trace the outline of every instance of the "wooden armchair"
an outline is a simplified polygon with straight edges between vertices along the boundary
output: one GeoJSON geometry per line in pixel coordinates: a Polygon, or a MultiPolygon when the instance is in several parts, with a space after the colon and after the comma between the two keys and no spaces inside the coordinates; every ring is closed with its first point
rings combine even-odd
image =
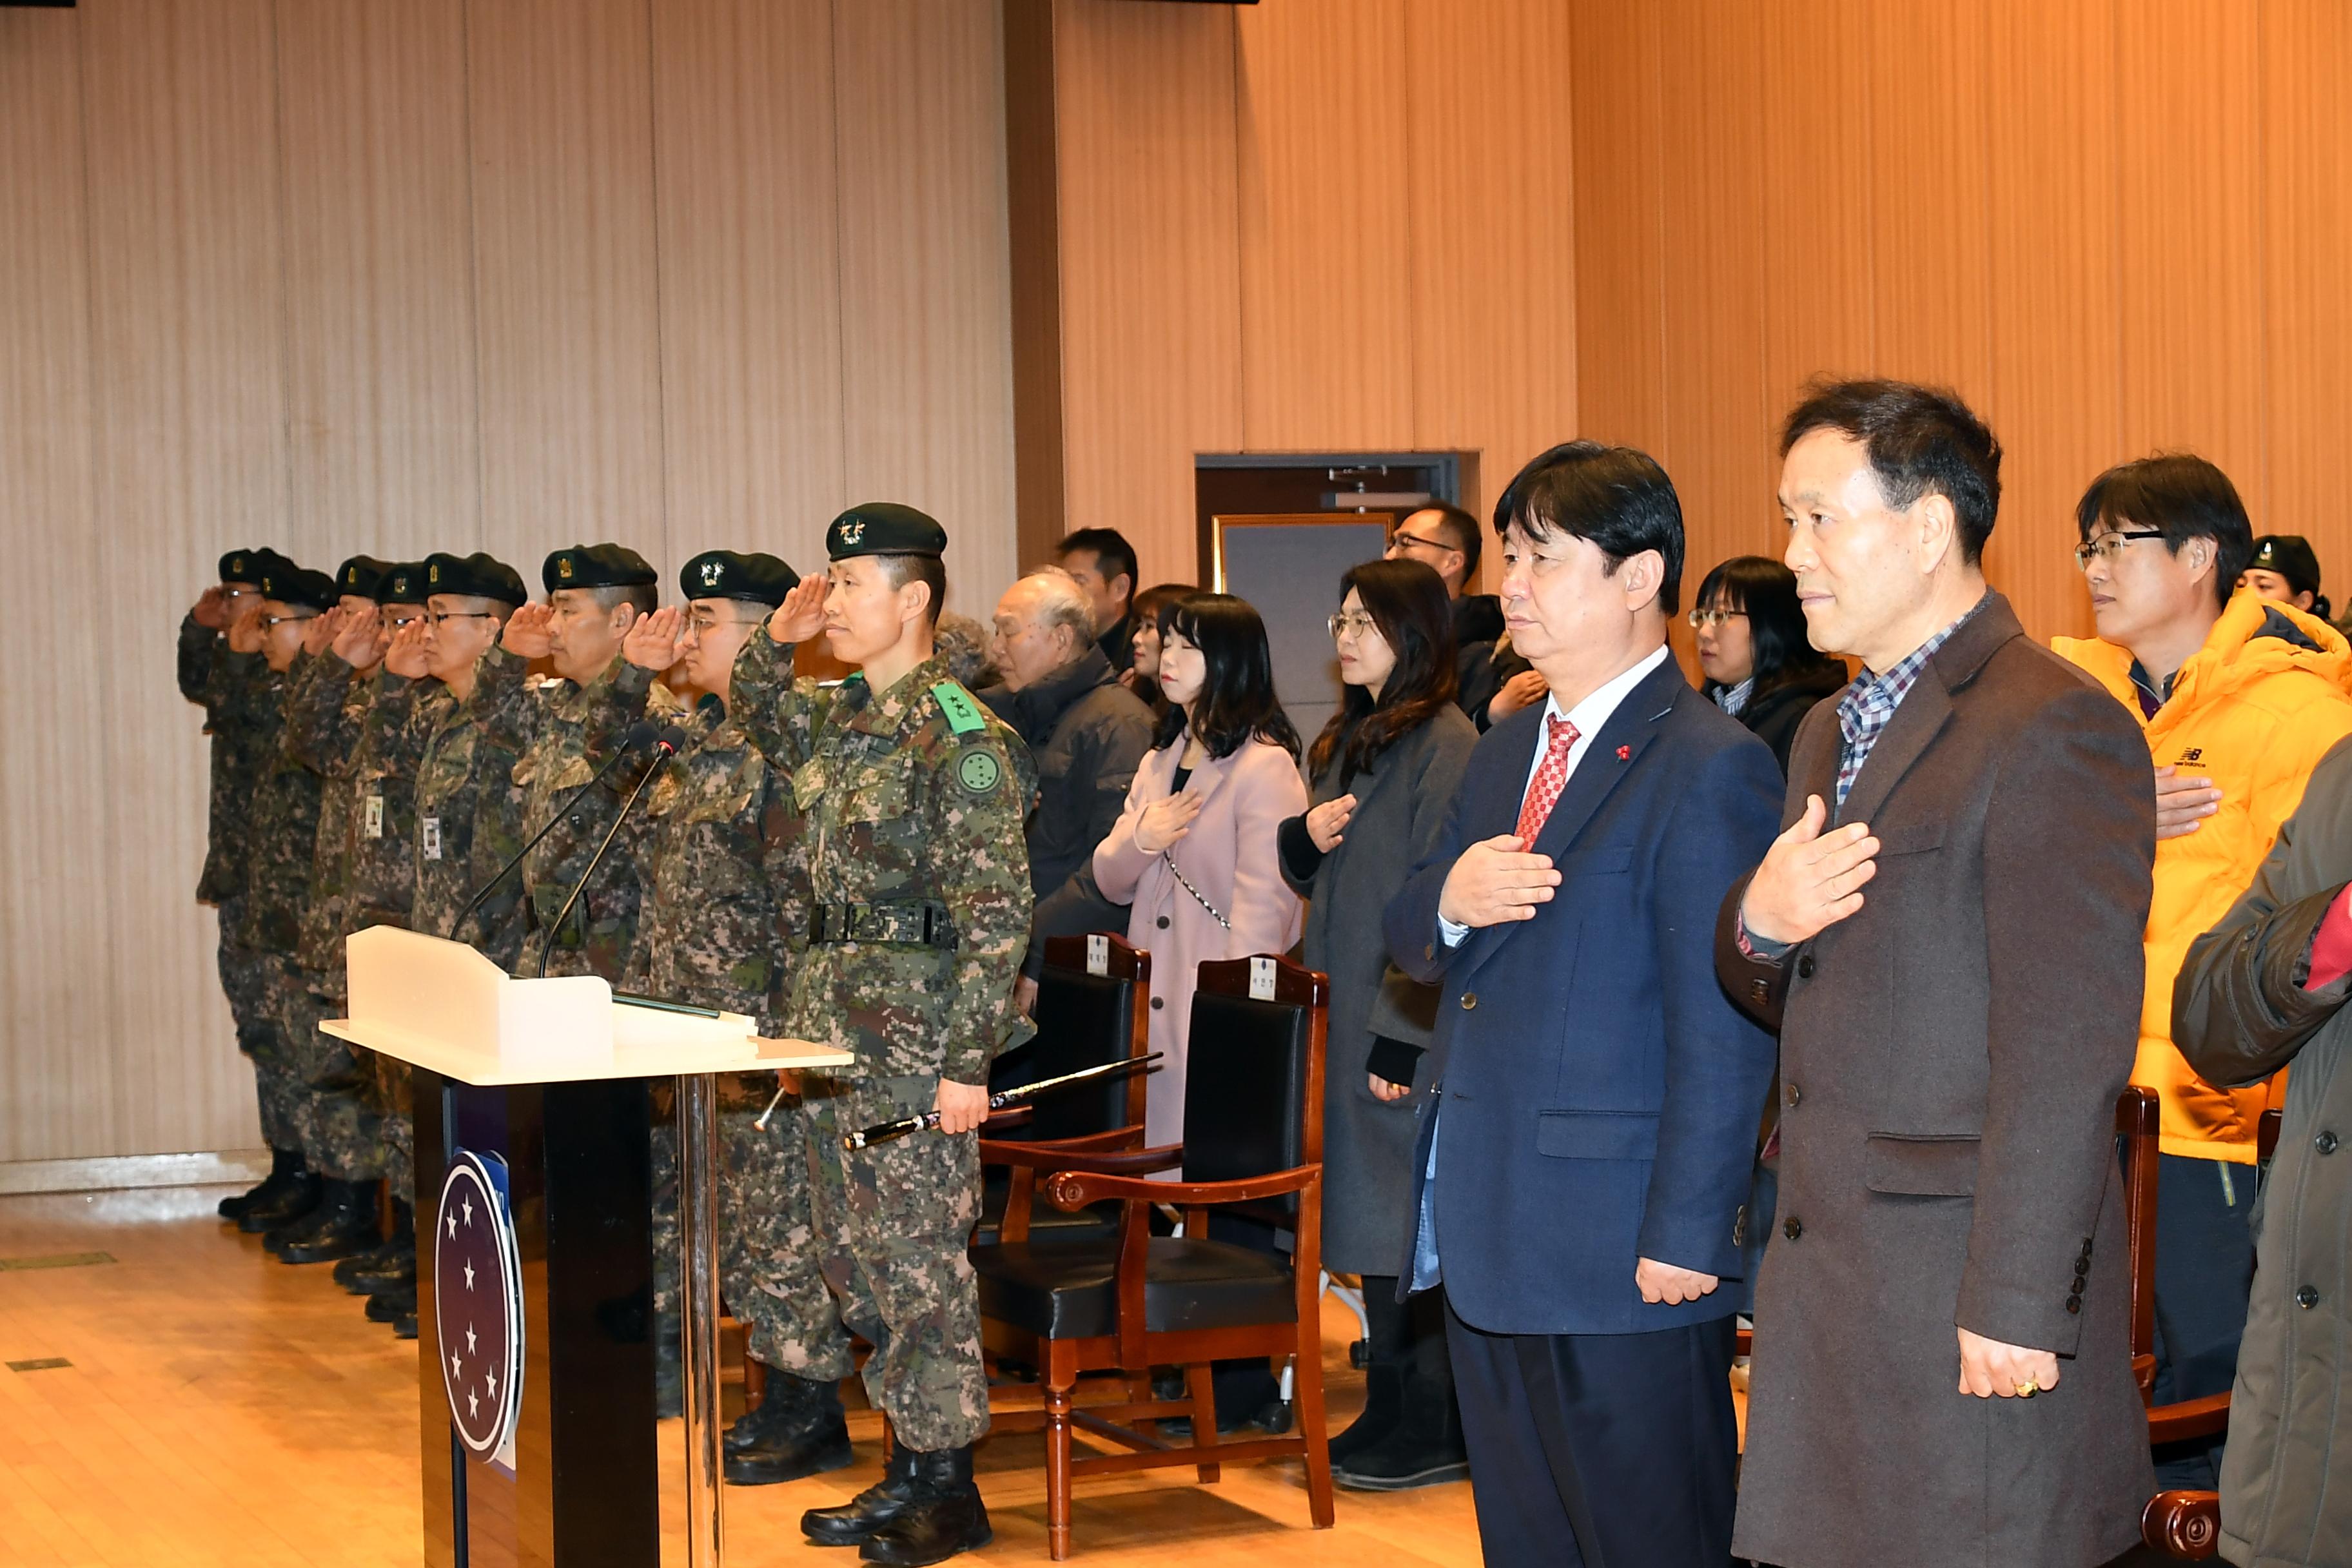
{"type": "Polygon", "coordinates": [[[1051,1204],[1070,1212],[1109,1199],[1121,1206],[1117,1236],[1104,1242],[1034,1242],[1009,1239],[973,1248],[985,1349],[1041,1368],[1045,1408],[999,1416],[1000,1429],[1046,1431],[1049,1552],[1056,1562],[1069,1555],[1071,1487],[1077,1477],[1191,1463],[1203,1482],[1217,1480],[1219,1460],[1296,1456],[1305,1460],[1312,1521],[1320,1529],[1334,1521],[1321,1373],[1319,1316],[1321,1120],[1328,980],[1277,957],[1202,963],[1191,1022],[1183,1144],[1143,1150],[1138,1128],[1053,1145],[994,1144],[988,1152],[1038,1178],[1051,1204]],[[1298,1434],[1220,1443],[1210,1382],[1214,1360],[1296,1357],[1298,1434]],[[1296,1237],[1290,1258],[1207,1238],[1213,1207],[1268,1222],[1296,1237]],[[1083,1373],[1125,1373],[1124,1401],[1075,1407],[1072,1391],[1083,1373]],[[1182,1365],[1189,1398],[1161,1403],[1150,1395],[1151,1366],[1182,1365]],[[1177,1447],[1130,1424],[1189,1415],[1194,1441],[1177,1447]],[[1150,1216],[1160,1204],[1183,1210],[1183,1236],[1153,1237],[1150,1216]],[[1074,1428],[1129,1451],[1074,1458],[1074,1428]],[[1181,1182],[1145,1179],[1181,1166],[1181,1182]]]}

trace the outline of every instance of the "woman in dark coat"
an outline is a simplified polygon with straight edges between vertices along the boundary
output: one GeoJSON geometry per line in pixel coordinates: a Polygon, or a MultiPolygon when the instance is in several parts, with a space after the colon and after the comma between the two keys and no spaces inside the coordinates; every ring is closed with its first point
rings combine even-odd
{"type": "Polygon", "coordinates": [[[1793,574],[1780,562],[1760,556],[1740,556],[1718,563],[1703,580],[1687,619],[1696,632],[1704,693],[1770,746],[1785,777],[1797,727],[1816,703],[1836,696],[1850,680],[1844,662],[1818,653],[1811,645],[1793,574]]]}
{"type": "Polygon", "coordinates": [[[1388,962],[1381,913],[1435,839],[1478,733],[1455,703],[1456,658],[1444,581],[1425,563],[1403,559],[1363,563],[1343,576],[1341,610],[1330,619],[1347,699],[1310,749],[1311,809],[1284,823],[1279,838],[1284,877],[1311,902],[1303,937],[1305,961],[1331,978],[1325,1100],[1324,1258],[1331,1270],[1362,1274],[1370,1355],[1365,1414],[1330,1444],[1335,1479],[1359,1489],[1401,1489],[1461,1478],[1467,1469],[1436,1294],[1399,1303],[1394,1275],[1407,1234],[1414,1119],[1408,1095],[1433,1020],[1437,989],[1411,983],[1388,962]]]}

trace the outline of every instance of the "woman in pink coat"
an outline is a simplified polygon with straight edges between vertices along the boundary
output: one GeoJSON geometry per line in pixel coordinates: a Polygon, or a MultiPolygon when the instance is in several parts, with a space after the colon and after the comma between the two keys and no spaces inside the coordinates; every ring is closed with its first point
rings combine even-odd
{"type": "Polygon", "coordinates": [[[1248,603],[1225,594],[1193,594],[1160,608],[1160,684],[1171,705],[1158,731],[1158,744],[1135,774],[1121,817],[1094,854],[1095,877],[1108,899],[1131,904],[1129,941],[1152,953],[1150,1044],[1167,1057],[1150,1080],[1147,1108],[1148,1143],[1160,1146],[1181,1142],[1190,1011],[1199,963],[1288,951],[1300,935],[1303,904],[1281,876],[1276,842],[1282,822],[1307,810],[1307,794],[1297,766],[1298,738],[1276,700],[1264,622],[1248,603]]]}

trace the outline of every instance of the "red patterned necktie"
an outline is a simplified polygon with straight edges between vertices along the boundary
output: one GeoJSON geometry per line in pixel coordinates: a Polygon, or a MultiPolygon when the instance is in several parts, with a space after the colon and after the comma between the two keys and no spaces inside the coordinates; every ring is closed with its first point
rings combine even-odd
{"type": "Polygon", "coordinates": [[[1546,753],[1533,777],[1524,798],[1516,830],[1517,836],[1531,847],[1564,788],[1570,752],[1580,736],[1573,724],[1563,716],[1547,715],[1548,739],[1546,753]]]}

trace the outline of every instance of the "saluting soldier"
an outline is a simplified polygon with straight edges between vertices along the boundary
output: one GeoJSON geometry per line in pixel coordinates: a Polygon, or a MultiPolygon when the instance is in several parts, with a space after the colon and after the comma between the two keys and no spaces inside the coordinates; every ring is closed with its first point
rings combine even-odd
{"type": "Polygon", "coordinates": [[[467,913],[467,902],[520,846],[513,831],[513,752],[498,721],[525,677],[521,660],[492,658],[505,623],[529,595],[519,573],[484,552],[464,556],[436,552],[425,561],[426,612],[421,650],[394,646],[386,658],[397,666],[420,651],[425,673],[442,685],[443,695],[420,698],[411,722],[420,733],[415,798],[415,822],[412,924],[423,933],[469,943],[503,967],[512,967],[522,942],[519,884],[509,878],[467,913]]]}
{"type": "Polygon", "coordinates": [[[804,581],[745,647],[731,680],[731,711],[773,765],[789,770],[806,838],[812,899],[807,951],[795,958],[785,1033],[855,1052],[854,1067],[803,1077],[818,1247],[845,1322],[877,1348],[863,1371],[870,1399],[889,1416],[894,1440],[883,1479],[844,1506],[808,1511],[802,1529],[820,1544],[862,1543],[864,1560],[893,1564],[931,1563],[987,1542],[991,1527],[971,1471],[972,1447],[989,1427],[974,1279],[965,1250],[980,1202],[976,1131],[986,1113],[988,1062],[1034,1032],[1011,1004],[1032,908],[1023,819],[1034,781],[1026,748],[950,677],[934,651],[933,631],[945,593],[944,530],[912,507],[871,502],[841,514],[828,529],[829,582],[804,581]],[[834,655],[860,671],[834,690],[792,679],[791,646],[823,629],[834,655]],[[844,1131],[937,1109],[940,1130],[850,1153],[840,1143],[844,1131]]]}
{"type": "Polygon", "coordinates": [[[561,811],[562,819],[527,856],[520,869],[528,938],[522,961],[530,974],[539,974],[536,954],[545,947],[547,974],[597,974],[617,984],[628,963],[641,896],[632,840],[642,831],[642,819],[628,824],[550,942],[548,931],[631,792],[644,776],[644,762],[630,758],[584,795],[579,794],[606,761],[622,731],[645,714],[655,676],[624,658],[624,644],[632,626],[658,605],[658,576],[639,553],[614,542],[557,550],[542,564],[545,603],[525,605],[509,619],[490,663],[548,658],[558,679],[551,688],[501,686],[508,697],[499,720],[518,760],[513,770],[519,841],[561,811]]]}
{"type": "MultiPolygon", "coordinates": [[[[218,584],[205,590],[180,626],[176,671],[183,698],[204,708],[210,751],[207,849],[195,896],[217,908],[217,967],[241,1051],[253,1058],[273,1027],[268,1023],[267,965],[236,941],[242,923],[249,808],[264,754],[258,738],[262,695],[272,680],[261,647],[261,579],[265,566],[283,559],[269,550],[231,550],[218,560],[218,584]]],[[[257,1205],[274,1206],[299,1184],[305,1168],[297,1129],[275,1116],[272,1099],[260,1093],[263,1134],[272,1152],[272,1173],[253,1189],[222,1199],[218,1211],[225,1219],[237,1220],[257,1205]]]]}
{"type": "MultiPolygon", "coordinates": [[[[790,773],[756,751],[730,706],[733,664],[745,643],[800,578],[787,563],[770,554],[710,551],[688,560],[678,577],[685,608],[663,607],[631,634],[628,658],[647,669],[667,670],[679,660],[685,683],[703,696],[687,722],[694,742],[649,786],[641,866],[644,897],[627,988],[752,1016],[765,1036],[780,1033],[794,934],[807,925],[807,871],[790,773]]],[[[854,1458],[838,1387],[856,1364],[814,1246],[804,1123],[797,1100],[787,1096],[759,1123],[780,1089],[776,1073],[730,1074],[720,1085],[720,1279],[730,1310],[748,1325],[748,1354],[767,1368],[764,1400],[728,1432],[725,1479],[739,1485],[772,1484],[846,1467],[854,1458]]],[[[671,1302],[678,1271],[674,1208],[655,1254],[671,1302]]],[[[656,1138],[675,1146],[672,1128],[657,1125],[656,1138]]]]}

